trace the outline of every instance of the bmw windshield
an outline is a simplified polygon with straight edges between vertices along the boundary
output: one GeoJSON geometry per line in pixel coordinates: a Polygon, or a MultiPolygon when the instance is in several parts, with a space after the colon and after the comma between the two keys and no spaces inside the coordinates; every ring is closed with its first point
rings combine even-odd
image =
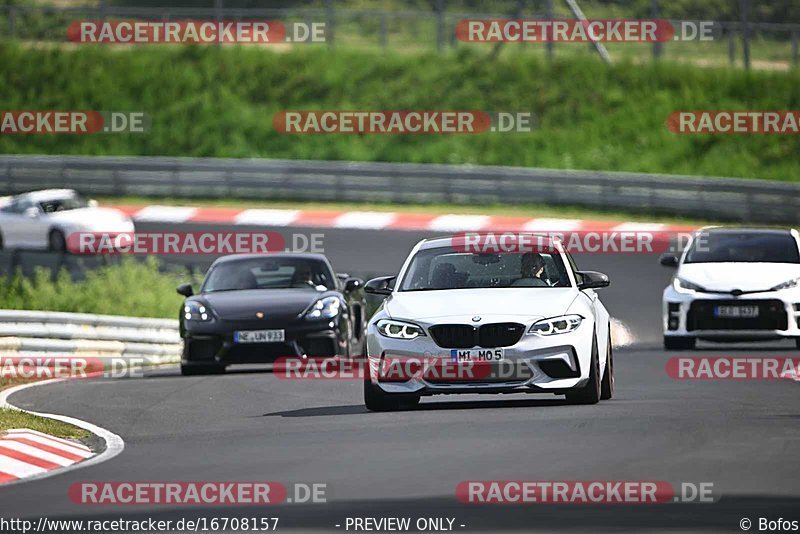
{"type": "Polygon", "coordinates": [[[571,283],[561,256],[557,253],[537,253],[533,252],[485,254],[469,252],[461,252],[449,247],[440,247],[421,250],[413,258],[399,287],[401,291],[422,291],[475,288],[530,287],[570,287],[571,283]]]}

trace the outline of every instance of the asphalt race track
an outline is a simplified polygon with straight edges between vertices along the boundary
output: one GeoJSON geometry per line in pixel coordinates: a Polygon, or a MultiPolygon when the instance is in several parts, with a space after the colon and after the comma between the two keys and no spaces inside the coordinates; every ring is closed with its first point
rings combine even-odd
{"type": "MultiPolygon", "coordinates": [[[[280,517],[279,529],[344,531],[346,517],[453,517],[456,531],[483,532],[507,529],[581,532],[655,530],[741,532],[739,520],[749,518],[757,532],[759,518],[800,520],[800,383],[791,381],[676,381],[667,376],[664,364],[674,355],[661,350],[660,294],[672,274],[649,255],[584,255],[576,258],[580,268],[606,272],[613,283],[600,294],[612,315],[626,324],[635,337],[633,345],[615,351],[617,386],[615,399],[592,406],[568,406],[556,396],[485,396],[425,398],[417,410],[392,413],[370,413],[363,407],[360,382],[343,380],[286,381],[258,368],[233,369],[223,376],[181,377],[176,368],[158,369],[141,379],[74,381],[29,389],[12,396],[11,402],[23,408],[80,417],[117,433],[127,442],[125,452],[110,461],[43,480],[0,488],[0,507],[5,517],[99,519],[258,516],[280,517]],[[328,502],[314,505],[288,504],[273,507],[223,506],[92,506],[72,504],[67,495],[68,486],[79,481],[199,481],[204,480],[327,483],[328,502]],[[470,505],[457,502],[455,486],[465,480],[664,480],[673,484],[711,482],[717,503],[638,505],[470,505]]],[[[296,231],[325,233],[325,250],[337,270],[361,274],[395,273],[413,244],[427,233],[303,228],[296,231]]],[[[725,346],[700,343],[693,355],[798,356],[793,342],[725,346]]],[[[214,227],[182,224],[177,230],[190,231],[214,227]]],[[[138,231],[156,230],[155,225],[139,224],[138,231]]]]}

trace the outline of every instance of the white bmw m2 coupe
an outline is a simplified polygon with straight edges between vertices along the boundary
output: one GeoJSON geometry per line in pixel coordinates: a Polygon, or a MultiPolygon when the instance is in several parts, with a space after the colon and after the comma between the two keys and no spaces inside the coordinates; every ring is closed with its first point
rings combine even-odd
{"type": "Polygon", "coordinates": [[[364,402],[369,410],[384,411],[418,403],[421,396],[444,394],[503,393],[547,393],[564,395],[572,403],[590,404],[613,397],[614,375],[609,314],[594,290],[609,285],[609,279],[602,273],[578,270],[573,259],[557,240],[536,236],[547,245],[540,251],[484,252],[471,251],[456,243],[457,236],[422,240],[413,249],[396,277],[375,278],[365,285],[366,292],[387,296],[368,324],[367,356],[370,372],[364,384],[364,402]],[[407,360],[420,363],[416,371],[393,373],[396,369],[408,369],[407,360]]]}

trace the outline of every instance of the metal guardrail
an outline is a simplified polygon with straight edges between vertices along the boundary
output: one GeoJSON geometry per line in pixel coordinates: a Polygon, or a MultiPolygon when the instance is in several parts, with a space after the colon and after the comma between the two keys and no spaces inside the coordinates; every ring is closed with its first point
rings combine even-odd
{"type": "Polygon", "coordinates": [[[790,225],[800,224],[800,184],[757,180],[611,172],[575,171],[515,167],[287,160],[261,160],[143,157],[0,156],[0,196],[53,187],[74,188],[89,196],[136,196],[184,198],[216,198],[403,203],[516,204],[565,205],[742,222],[790,225]]]}
{"type": "Polygon", "coordinates": [[[178,325],[176,320],[140,318],[74,313],[17,310],[0,310],[0,351],[5,355],[37,356],[42,355],[63,355],[100,358],[111,357],[135,360],[140,364],[155,365],[178,362],[182,346],[178,331],[178,325]]]}

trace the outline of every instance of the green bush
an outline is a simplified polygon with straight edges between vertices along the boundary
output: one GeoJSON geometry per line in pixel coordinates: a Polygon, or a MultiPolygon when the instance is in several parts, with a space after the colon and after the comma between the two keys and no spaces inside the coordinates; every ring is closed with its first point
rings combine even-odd
{"type": "Polygon", "coordinates": [[[2,44],[0,48],[0,97],[5,109],[76,109],[144,111],[150,115],[153,127],[144,134],[44,135],[0,135],[0,153],[240,157],[488,164],[800,180],[796,156],[800,149],[800,135],[675,135],[666,130],[665,119],[675,109],[799,109],[800,72],[745,71],[670,63],[638,65],[621,62],[608,67],[597,59],[559,59],[552,64],[531,54],[504,54],[491,61],[484,50],[463,47],[449,54],[396,54],[310,46],[279,52],[258,47],[226,47],[152,46],[124,49],[102,46],[38,49],[2,44]],[[490,111],[535,111],[539,127],[531,133],[462,135],[282,135],[273,130],[272,116],[282,109],[474,109],[490,111]]]}
{"type": "Polygon", "coordinates": [[[148,317],[176,318],[182,299],[175,291],[176,286],[187,279],[174,274],[160,272],[157,261],[152,258],[142,263],[130,258],[124,258],[119,264],[103,266],[87,272],[85,280],[75,282],[67,271],[63,270],[54,277],[49,270],[39,268],[33,277],[28,278],[18,274],[10,277],[0,277],[0,307],[7,309],[41,310],[148,317]]]}

